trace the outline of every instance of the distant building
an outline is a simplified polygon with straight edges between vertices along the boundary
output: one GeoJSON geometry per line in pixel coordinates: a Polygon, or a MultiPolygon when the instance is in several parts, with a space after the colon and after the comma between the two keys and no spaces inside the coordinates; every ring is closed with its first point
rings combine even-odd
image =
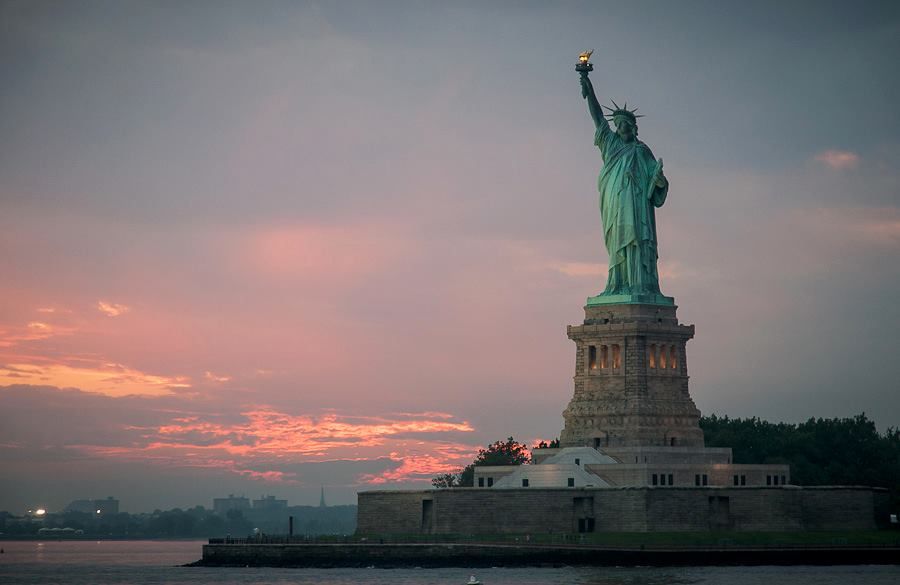
{"type": "Polygon", "coordinates": [[[119,513],[119,500],[109,496],[104,499],[97,499],[93,500],[85,499],[74,500],[65,507],[64,511],[69,512],[79,512],[89,514],[97,514],[106,515],[119,513]]]}
{"type": "Polygon", "coordinates": [[[243,512],[251,508],[249,499],[242,496],[235,496],[231,494],[226,498],[214,498],[213,503],[213,510],[215,514],[226,516],[229,511],[236,510],[243,512]]]}
{"type": "Polygon", "coordinates": [[[96,508],[93,507],[93,500],[83,499],[71,501],[64,509],[65,512],[79,512],[88,514],[95,513],[96,508]]]}
{"type": "Polygon", "coordinates": [[[252,502],[254,510],[265,510],[269,511],[274,510],[282,510],[286,509],[288,504],[286,499],[276,499],[275,496],[263,496],[263,497],[252,502]]]}
{"type": "Polygon", "coordinates": [[[111,514],[119,514],[119,500],[109,496],[106,499],[93,501],[94,507],[94,513],[102,515],[111,514]]]}
{"type": "Polygon", "coordinates": [[[325,499],[324,486],[322,486],[321,489],[320,499],[319,508],[323,508],[327,507],[326,501],[325,499]]]}

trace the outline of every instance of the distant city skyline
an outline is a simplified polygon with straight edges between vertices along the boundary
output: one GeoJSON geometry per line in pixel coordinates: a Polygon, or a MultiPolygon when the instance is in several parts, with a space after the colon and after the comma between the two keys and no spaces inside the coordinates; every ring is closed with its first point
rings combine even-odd
{"type": "Polygon", "coordinates": [[[592,80],[599,99],[640,107],[639,134],[664,161],[671,190],[657,215],[661,288],[697,333],[688,346],[692,396],[702,413],[787,421],[866,414],[882,429],[900,424],[894,352],[900,293],[900,85],[894,61],[900,50],[900,8],[896,3],[778,2],[562,2],[428,3],[389,1],[218,3],[0,2],[0,141],[0,467],[0,509],[16,512],[38,504],[59,510],[75,497],[116,495],[124,512],[185,507],[233,492],[317,506],[324,484],[330,505],[356,503],[356,491],[386,486],[425,487],[433,475],[460,469],[486,444],[511,436],[526,443],[558,437],[572,389],[572,351],[565,326],[581,322],[584,299],[603,290],[606,264],[595,186],[601,162],[574,65],[580,51],[594,48],[592,80]]]}

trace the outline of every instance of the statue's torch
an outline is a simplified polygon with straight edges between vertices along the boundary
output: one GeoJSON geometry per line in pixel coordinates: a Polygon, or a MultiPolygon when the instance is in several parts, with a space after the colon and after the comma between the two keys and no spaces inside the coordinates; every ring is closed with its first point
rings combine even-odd
{"type": "Polygon", "coordinates": [[[587,76],[588,73],[593,70],[593,65],[589,61],[590,58],[593,52],[593,50],[582,52],[579,56],[579,60],[575,67],[576,71],[577,71],[583,76],[587,76]]]}

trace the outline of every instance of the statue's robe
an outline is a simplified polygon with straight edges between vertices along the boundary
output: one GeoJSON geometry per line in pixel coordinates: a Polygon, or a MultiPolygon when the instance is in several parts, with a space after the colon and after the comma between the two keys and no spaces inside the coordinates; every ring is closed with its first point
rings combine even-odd
{"type": "Polygon", "coordinates": [[[603,295],[634,294],[660,294],[657,266],[658,255],[655,216],[655,208],[663,206],[669,186],[659,187],[651,183],[658,163],[648,146],[639,141],[625,142],[611,129],[605,119],[596,130],[595,144],[600,149],[604,162],[599,178],[600,207],[606,248],[609,254],[609,268],[607,285],[603,295]]]}

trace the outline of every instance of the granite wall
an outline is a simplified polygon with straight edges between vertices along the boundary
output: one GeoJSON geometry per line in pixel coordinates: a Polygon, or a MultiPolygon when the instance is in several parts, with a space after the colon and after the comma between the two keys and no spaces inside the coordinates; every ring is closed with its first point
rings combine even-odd
{"type": "Polygon", "coordinates": [[[555,488],[489,489],[467,488],[414,491],[371,491],[358,493],[358,534],[460,534],[541,533],[679,531],[735,530],[740,531],[818,531],[873,530],[887,518],[887,490],[879,488],[830,486],[816,487],[691,487],[555,488]]]}

